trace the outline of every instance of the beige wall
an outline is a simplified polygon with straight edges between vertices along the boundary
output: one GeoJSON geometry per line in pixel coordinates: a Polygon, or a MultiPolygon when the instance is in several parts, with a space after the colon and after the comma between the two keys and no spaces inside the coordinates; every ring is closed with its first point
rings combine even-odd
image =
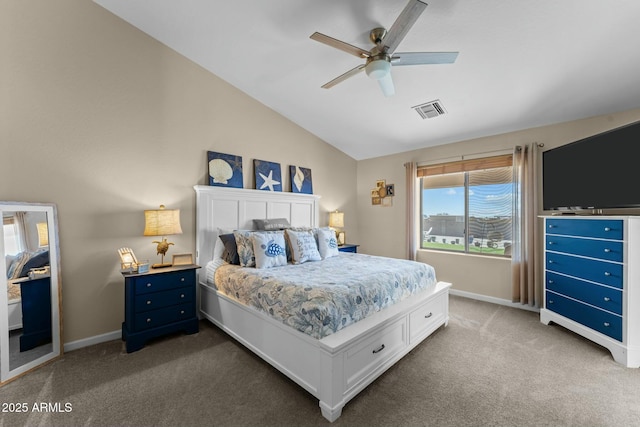
{"type": "MultiPolygon", "coordinates": [[[[404,163],[411,161],[420,163],[438,160],[447,160],[484,152],[511,151],[514,146],[536,142],[544,145],[544,151],[585,137],[640,120],[640,109],[625,112],[531,129],[403,153],[394,155],[359,161],[357,178],[358,206],[358,233],[361,252],[401,258],[405,256],[405,216],[406,192],[404,163]],[[370,191],[377,179],[384,179],[389,183],[394,183],[396,189],[392,207],[371,206],[370,191]]],[[[455,290],[473,293],[488,297],[511,300],[511,286],[510,263],[508,259],[446,253],[435,251],[419,250],[418,260],[432,264],[436,269],[437,279],[452,282],[455,290]]]]}
{"type": "MultiPolygon", "coordinates": [[[[143,210],[164,204],[171,208],[180,208],[184,234],[174,237],[170,253],[195,252],[195,184],[206,184],[206,151],[211,150],[244,156],[244,188],[254,188],[252,159],[280,162],[284,177],[290,164],[311,168],[315,194],[321,195],[321,221],[326,225],[329,211],[337,208],[346,211],[347,228],[356,222],[356,161],[339,151],[154,40],[88,0],[2,0],[0,10],[0,200],[56,203],[58,208],[61,249],[64,320],[64,339],[66,343],[118,330],[123,320],[123,281],[118,269],[117,247],[131,246],[139,258],[157,259],[152,239],[143,237],[143,210]]],[[[287,175],[284,188],[290,189],[287,175]]]]}

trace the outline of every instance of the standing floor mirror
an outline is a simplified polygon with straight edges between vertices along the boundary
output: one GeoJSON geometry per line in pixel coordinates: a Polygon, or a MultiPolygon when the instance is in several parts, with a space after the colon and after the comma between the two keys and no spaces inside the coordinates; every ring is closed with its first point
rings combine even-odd
{"type": "Polygon", "coordinates": [[[3,384],[43,364],[61,356],[62,352],[61,337],[61,288],[59,248],[56,205],[50,204],[0,202],[0,212],[2,216],[2,229],[0,229],[0,251],[4,259],[0,263],[0,384],[3,384]]]}

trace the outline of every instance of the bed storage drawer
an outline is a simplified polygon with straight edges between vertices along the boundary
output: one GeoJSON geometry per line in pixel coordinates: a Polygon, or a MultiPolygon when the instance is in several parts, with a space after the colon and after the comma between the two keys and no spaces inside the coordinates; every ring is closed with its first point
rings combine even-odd
{"type": "Polygon", "coordinates": [[[436,298],[427,302],[409,314],[409,341],[412,345],[415,341],[420,341],[435,330],[439,325],[443,324],[448,302],[446,294],[442,294],[436,298]]]}
{"type": "Polygon", "coordinates": [[[385,363],[403,351],[407,345],[406,338],[406,318],[402,318],[386,327],[378,333],[374,334],[355,344],[345,352],[345,389],[348,390],[358,385],[360,381],[364,380],[369,376],[376,373],[377,369],[382,367],[385,363]]]}

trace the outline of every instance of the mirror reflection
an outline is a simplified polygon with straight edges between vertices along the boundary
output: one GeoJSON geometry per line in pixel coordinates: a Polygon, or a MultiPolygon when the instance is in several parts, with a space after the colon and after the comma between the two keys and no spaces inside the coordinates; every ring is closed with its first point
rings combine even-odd
{"type": "Polygon", "coordinates": [[[3,222],[7,279],[7,286],[9,326],[9,369],[12,370],[52,351],[51,292],[50,262],[48,236],[47,212],[34,212],[20,211],[18,212],[3,212],[3,222]]]}
{"type": "Polygon", "coordinates": [[[4,262],[0,269],[2,273],[0,290],[4,295],[0,296],[1,305],[0,310],[0,362],[3,382],[29,370],[61,354],[60,345],[58,264],[55,208],[51,205],[24,204],[10,205],[0,203],[3,225],[1,233],[0,250],[4,258],[4,262]]]}

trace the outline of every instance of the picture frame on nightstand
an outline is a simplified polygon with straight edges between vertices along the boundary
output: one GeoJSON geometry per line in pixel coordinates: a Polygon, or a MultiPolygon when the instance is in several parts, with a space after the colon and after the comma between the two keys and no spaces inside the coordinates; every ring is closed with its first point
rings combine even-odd
{"type": "Polygon", "coordinates": [[[182,254],[174,254],[172,260],[172,265],[174,266],[187,265],[192,265],[193,263],[193,255],[190,253],[186,253],[182,254]]]}

